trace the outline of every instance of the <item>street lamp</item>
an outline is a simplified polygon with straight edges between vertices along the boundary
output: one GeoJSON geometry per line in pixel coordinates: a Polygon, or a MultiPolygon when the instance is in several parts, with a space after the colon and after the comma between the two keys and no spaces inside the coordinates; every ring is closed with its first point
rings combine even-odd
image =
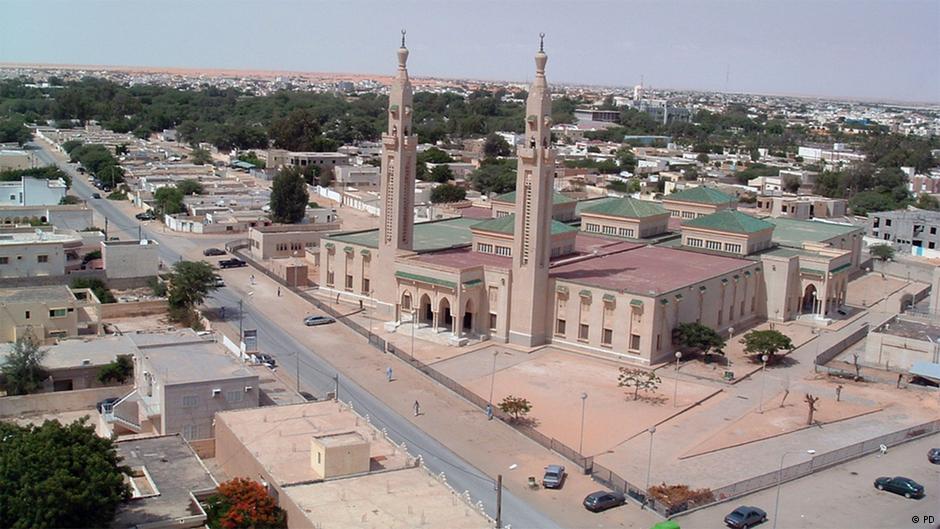
{"type": "MultiPolygon", "coordinates": [[[[780,491],[782,480],[782,472],[784,459],[787,455],[792,454],[800,453],[800,451],[788,451],[781,454],[780,465],[778,471],[778,475],[776,495],[774,511],[773,525],[773,529],[776,529],[779,512],[779,503],[780,491]]],[[[809,449],[805,451],[805,453],[811,455],[815,454],[817,450],[809,449]]]]}
{"type": "Polygon", "coordinates": [[[581,396],[582,404],[581,424],[579,440],[579,448],[578,453],[583,455],[583,436],[584,428],[585,410],[586,400],[588,396],[587,392],[582,392],[581,396]]]}
{"type": "Polygon", "coordinates": [[[762,365],[761,376],[761,388],[759,406],[759,413],[764,413],[762,408],[764,396],[764,392],[766,381],[766,375],[765,373],[767,362],[769,359],[768,355],[765,354],[761,356],[762,365]]]}
{"type": "Polygon", "coordinates": [[[650,440],[648,456],[648,464],[646,482],[646,487],[644,491],[644,495],[648,494],[648,491],[650,487],[651,465],[652,460],[653,444],[653,435],[656,431],[655,425],[647,429],[650,435],[650,440]]]}
{"type": "Polygon", "coordinates": [[[412,307],[411,314],[411,324],[412,322],[411,329],[411,359],[414,360],[415,344],[415,335],[416,319],[417,309],[412,307]]]}
{"type": "Polygon", "coordinates": [[[491,375],[491,385],[488,402],[492,406],[495,383],[495,378],[497,358],[499,352],[494,350],[493,355],[493,361],[491,375]]]}
{"type": "Polygon", "coordinates": [[[682,354],[679,350],[675,354],[676,361],[674,395],[674,407],[678,407],[677,400],[677,395],[679,372],[679,364],[682,354]]]}

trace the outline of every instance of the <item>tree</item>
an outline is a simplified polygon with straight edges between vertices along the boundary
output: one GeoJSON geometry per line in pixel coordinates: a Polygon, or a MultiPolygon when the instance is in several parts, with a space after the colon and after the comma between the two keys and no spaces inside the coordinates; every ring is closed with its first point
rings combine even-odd
{"type": "Polygon", "coordinates": [[[212,163],[212,157],[208,150],[197,148],[193,149],[190,155],[191,162],[196,165],[204,165],[212,163]]]}
{"type": "Polygon", "coordinates": [[[441,164],[450,163],[454,161],[451,156],[441,149],[435,147],[431,147],[423,152],[418,154],[418,161],[435,164],[441,164]]]}
{"type": "Polygon", "coordinates": [[[294,170],[287,170],[281,169],[275,177],[272,186],[270,198],[271,218],[274,222],[292,224],[303,220],[307,203],[309,199],[306,182],[303,176],[294,170]]]}
{"type": "Polygon", "coordinates": [[[209,292],[215,289],[219,278],[211,265],[203,261],[180,261],[174,264],[171,272],[168,277],[167,297],[170,308],[170,316],[177,321],[187,322],[192,316],[193,309],[204,301],[209,292]]]}
{"type": "Polygon", "coordinates": [[[940,200],[933,196],[928,194],[921,194],[915,203],[915,207],[922,209],[935,211],[940,210],[940,200]]]}
{"type": "Polygon", "coordinates": [[[266,162],[257,156],[257,155],[253,150],[248,152],[239,154],[237,158],[238,160],[250,163],[256,167],[262,169],[266,167],[266,162]]]}
{"type": "Polygon", "coordinates": [[[483,145],[483,155],[488,158],[493,158],[509,156],[511,151],[511,147],[507,141],[501,136],[495,133],[491,133],[486,138],[483,145]]]}
{"type": "Polygon", "coordinates": [[[154,194],[154,209],[158,212],[160,217],[167,214],[174,214],[179,213],[185,210],[183,199],[184,195],[177,187],[160,187],[154,194]]]}
{"type": "Polygon", "coordinates": [[[69,155],[74,149],[83,145],[83,142],[79,140],[70,140],[61,144],[62,149],[69,155]]]}
{"type": "Polygon", "coordinates": [[[62,197],[59,204],[62,205],[76,205],[82,203],[81,199],[73,195],[67,195],[62,197]]]}
{"type": "Polygon", "coordinates": [[[433,204],[450,203],[462,201],[466,199],[466,190],[452,184],[442,184],[432,188],[430,200],[433,204]]]}
{"type": "Polygon", "coordinates": [[[193,179],[186,179],[176,183],[176,188],[184,195],[199,195],[203,194],[204,190],[203,184],[197,180],[193,179]]]}
{"type": "Polygon", "coordinates": [[[636,165],[636,158],[631,147],[623,147],[618,149],[615,155],[620,168],[623,171],[634,172],[636,165]]]}
{"type": "Polygon", "coordinates": [[[775,356],[778,351],[785,350],[792,350],[794,346],[790,338],[778,331],[774,330],[756,330],[746,333],[740,341],[744,346],[745,353],[750,356],[752,361],[760,361],[761,356],[768,355],[768,364],[772,364],[775,360],[775,356]]]}
{"type": "Polygon", "coordinates": [[[209,497],[206,503],[207,525],[212,529],[287,529],[286,514],[277,504],[261,484],[255,481],[243,478],[235,478],[229,481],[219,484],[216,493],[209,497]]]}
{"type": "Polygon", "coordinates": [[[817,409],[816,404],[819,398],[807,393],[805,395],[804,400],[807,404],[808,408],[808,414],[807,425],[813,425],[814,414],[817,409]]]}
{"type": "Polygon", "coordinates": [[[41,366],[47,351],[41,350],[30,334],[17,338],[0,371],[2,375],[2,386],[8,395],[25,395],[36,391],[42,388],[43,382],[48,376],[46,370],[41,366]]]}
{"type": "Polygon", "coordinates": [[[682,176],[684,180],[689,181],[696,181],[699,177],[699,170],[695,167],[688,167],[682,171],[682,176]]]}
{"type": "Polygon", "coordinates": [[[436,166],[431,170],[429,175],[431,181],[439,183],[445,183],[453,179],[453,173],[449,166],[445,164],[441,164],[436,166]]]}
{"type": "Polygon", "coordinates": [[[697,154],[696,159],[699,163],[706,164],[710,161],[709,155],[705,152],[704,152],[697,154]]]}
{"type": "Polygon", "coordinates": [[[17,143],[22,145],[32,140],[33,132],[25,126],[22,120],[18,119],[4,119],[0,121],[0,143],[17,143]]]}
{"type": "Polygon", "coordinates": [[[469,179],[475,189],[483,193],[492,193],[501,194],[514,190],[516,181],[515,166],[511,160],[484,160],[480,167],[472,172],[469,176],[469,179]]]}
{"type": "MultiPolygon", "coordinates": [[[[70,283],[70,288],[75,289],[81,289],[86,288],[91,290],[101,303],[107,304],[116,302],[115,297],[102,280],[95,278],[75,278],[70,283]]],[[[84,257],[101,258],[100,250],[99,249],[96,257],[90,253],[84,257]]]]}
{"type": "Polygon", "coordinates": [[[895,254],[895,249],[891,245],[887,244],[874,244],[869,247],[869,252],[872,257],[875,257],[883,261],[887,261],[893,258],[895,254]]]}
{"type": "Polygon", "coordinates": [[[656,390],[661,382],[661,380],[654,372],[636,368],[630,368],[622,367],[619,369],[618,384],[619,387],[633,387],[634,391],[633,400],[638,400],[639,391],[650,392],[656,390]]]}
{"type": "Polygon", "coordinates": [[[116,382],[122,384],[126,382],[133,374],[133,363],[131,355],[118,355],[115,360],[102,367],[97,376],[98,382],[106,385],[112,382],[116,382]]]}
{"type": "Polygon", "coordinates": [[[532,404],[527,399],[519,397],[514,397],[513,395],[509,395],[502,400],[498,405],[498,407],[501,411],[510,415],[512,421],[518,421],[524,418],[532,409],[532,404]]]}
{"type": "Polygon", "coordinates": [[[98,436],[92,426],[86,424],[87,418],[64,426],[57,421],[46,421],[40,426],[20,426],[7,422],[0,422],[0,437],[4,446],[0,453],[0,502],[3,526],[19,529],[32,528],[58,528],[109,527],[120,504],[131,497],[130,491],[123,478],[130,470],[121,465],[112,440],[98,436]]]}
{"type": "Polygon", "coordinates": [[[711,353],[724,354],[723,349],[725,345],[725,341],[718,332],[711,328],[702,324],[693,322],[682,323],[673,330],[672,335],[673,342],[682,347],[685,347],[700,352],[706,357],[711,353]]]}
{"type": "Polygon", "coordinates": [[[857,194],[850,199],[848,204],[851,210],[854,215],[865,216],[872,212],[887,211],[898,209],[900,205],[897,200],[894,199],[892,195],[875,191],[864,191],[857,194]]]}
{"type": "Polygon", "coordinates": [[[785,191],[792,193],[796,193],[799,189],[801,185],[801,178],[797,175],[787,174],[789,175],[784,176],[782,184],[785,191]]]}

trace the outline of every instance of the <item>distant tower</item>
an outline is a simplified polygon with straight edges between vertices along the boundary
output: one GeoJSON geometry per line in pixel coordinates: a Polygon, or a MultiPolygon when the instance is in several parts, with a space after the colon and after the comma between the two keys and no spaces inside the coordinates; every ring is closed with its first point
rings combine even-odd
{"type": "Polygon", "coordinates": [[[518,157],[516,187],[515,219],[512,261],[512,278],[509,341],[513,343],[528,346],[538,345],[546,342],[547,312],[550,298],[548,287],[552,216],[552,203],[555,153],[551,146],[551,97],[545,76],[546,55],[540,42],[540,49],[535,56],[536,76],[530,87],[526,104],[526,122],[524,143],[517,148],[518,157]]]}
{"type": "Polygon", "coordinates": [[[643,97],[643,78],[641,75],[641,80],[639,84],[634,86],[633,95],[633,99],[637,101],[641,100],[643,97]]]}
{"type": "MultiPolygon", "coordinates": [[[[381,221],[379,237],[377,270],[392,270],[394,259],[400,254],[413,249],[415,168],[417,136],[412,133],[412,107],[413,93],[406,66],[409,53],[405,45],[405,32],[403,29],[401,46],[398,50],[398,73],[390,89],[388,115],[388,131],[382,135],[383,149],[381,162],[380,189],[381,221]]],[[[381,281],[373,285],[378,301],[395,306],[397,293],[394,281],[381,281]]]]}

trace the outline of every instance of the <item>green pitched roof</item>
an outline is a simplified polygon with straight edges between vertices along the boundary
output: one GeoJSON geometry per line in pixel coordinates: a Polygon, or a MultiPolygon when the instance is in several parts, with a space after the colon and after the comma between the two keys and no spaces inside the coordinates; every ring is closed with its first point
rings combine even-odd
{"type": "Polygon", "coordinates": [[[804,242],[826,242],[838,237],[845,237],[855,232],[861,236],[862,227],[858,226],[811,220],[803,220],[783,218],[768,218],[767,221],[775,225],[773,241],[784,246],[801,247],[804,242]]]}
{"type": "MultiPolygon", "coordinates": [[[[553,205],[563,204],[568,203],[576,201],[575,200],[566,196],[559,192],[553,190],[552,199],[553,205]]],[[[512,191],[495,197],[491,200],[496,201],[512,203],[516,203],[516,191],[512,191]]]]}
{"type": "Polygon", "coordinates": [[[659,203],[639,200],[629,197],[625,197],[620,199],[612,201],[607,201],[587,208],[582,211],[583,214],[594,214],[618,217],[635,218],[639,218],[669,214],[659,203]]]}
{"type": "MultiPolygon", "coordinates": [[[[479,222],[479,219],[465,218],[454,218],[442,220],[414,224],[414,239],[413,246],[414,250],[420,252],[438,250],[458,246],[471,244],[472,239],[471,226],[479,222]]],[[[362,231],[337,233],[326,236],[329,241],[333,241],[351,244],[355,244],[369,248],[377,248],[379,239],[379,229],[371,229],[362,231]]]]}
{"type": "Polygon", "coordinates": [[[709,187],[700,186],[669,194],[663,200],[674,201],[691,202],[709,204],[719,204],[728,203],[734,200],[734,197],[709,187]]]}
{"type": "MultiPolygon", "coordinates": [[[[514,231],[515,218],[514,213],[500,217],[483,221],[473,225],[472,229],[512,235],[514,231]]],[[[551,234],[555,235],[563,233],[579,231],[574,227],[555,220],[552,220],[551,229],[551,234]]]]}
{"type": "Polygon", "coordinates": [[[754,233],[774,228],[774,225],[768,222],[740,212],[735,210],[725,210],[700,217],[683,222],[683,226],[693,227],[733,233],[754,233]]]}

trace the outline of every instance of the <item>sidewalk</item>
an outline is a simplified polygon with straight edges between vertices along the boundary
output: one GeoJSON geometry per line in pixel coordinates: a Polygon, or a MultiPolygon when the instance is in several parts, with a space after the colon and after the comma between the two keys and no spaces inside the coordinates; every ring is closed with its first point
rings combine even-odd
{"type": "Polygon", "coordinates": [[[282,287],[282,297],[276,296],[277,284],[265,275],[250,268],[225,270],[224,276],[229,287],[245,296],[249,288],[249,276],[255,275],[251,308],[278,322],[282,329],[329,360],[344,376],[354,380],[390,407],[491,477],[502,474],[504,486],[521,499],[526,500],[564,527],[624,527],[647,528],[659,520],[655,515],[631,505],[599,514],[591,514],[579,505],[588,493],[603,488],[578,472],[575,466],[568,463],[569,476],[563,489],[555,491],[528,489],[527,480],[529,476],[541,477],[545,464],[568,462],[499,421],[488,421],[481,411],[423,375],[412,369],[392,355],[384,355],[366,343],[366,339],[340,324],[309,328],[302,324],[303,315],[320,313],[303,299],[282,287]],[[414,418],[412,408],[415,399],[421,403],[421,415],[414,418]],[[394,371],[394,382],[386,382],[386,369],[390,365],[394,371]]]}

